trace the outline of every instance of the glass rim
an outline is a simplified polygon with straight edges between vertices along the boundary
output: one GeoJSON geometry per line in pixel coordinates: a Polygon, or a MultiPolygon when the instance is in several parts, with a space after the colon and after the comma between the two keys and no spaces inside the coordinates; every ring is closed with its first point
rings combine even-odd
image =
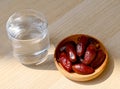
{"type": "MultiPolygon", "coordinates": [[[[45,28],[43,28],[47,30],[47,32],[46,36],[48,33],[48,29],[47,29],[48,27],[48,22],[44,14],[43,13],[33,9],[22,9],[24,10],[20,10],[13,13],[8,19],[6,25],[7,34],[8,34],[10,40],[21,41],[30,41],[38,39],[39,37],[32,38],[24,40],[18,39],[17,39],[13,37],[9,34],[7,33],[9,33],[8,28],[9,22],[10,24],[11,19],[14,19],[12,18],[18,14],[24,14],[31,12],[32,12],[38,17],[42,17],[43,18],[45,23],[46,23],[46,27],[45,28]]],[[[30,13],[30,14],[31,14],[32,13],[30,13]]],[[[17,18],[17,17],[16,16],[16,18],[17,18]]]]}

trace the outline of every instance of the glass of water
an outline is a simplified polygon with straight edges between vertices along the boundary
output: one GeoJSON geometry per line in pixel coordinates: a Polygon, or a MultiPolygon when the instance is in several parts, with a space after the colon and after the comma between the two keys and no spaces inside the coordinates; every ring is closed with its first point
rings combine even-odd
{"type": "Polygon", "coordinates": [[[22,64],[27,65],[37,65],[43,63],[47,58],[48,54],[48,50],[50,46],[49,36],[47,28],[48,24],[46,19],[43,14],[40,13],[34,10],[28,9],[27,10],[23,10],[15,13],[11,16],[10,17],[7,22],[6,27],[8,35],[12,43],[13,48],[13,52],[14,56],[18,58],[22,64]]]}

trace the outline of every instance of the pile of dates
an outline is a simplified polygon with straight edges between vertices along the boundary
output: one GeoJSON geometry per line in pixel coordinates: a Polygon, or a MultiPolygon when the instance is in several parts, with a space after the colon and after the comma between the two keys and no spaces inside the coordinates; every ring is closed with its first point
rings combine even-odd
{"type": "Polygon", "coordinates": [[[90,74],[94,72],[96,68],[97,69],[104,61],[106,56],[104,52],[100,46],[99,42],[93,38],[85,35],[81,35],[81,36],[77,38],[77,42],[71,41],[65,42],[64,45],[63,45],[59,48],[59,52],[58,59],[57,61],[62,65],[65,70],[71,73],[71,72],[75,72],[76,73],[85,75],[86,74],[90,74]]]}

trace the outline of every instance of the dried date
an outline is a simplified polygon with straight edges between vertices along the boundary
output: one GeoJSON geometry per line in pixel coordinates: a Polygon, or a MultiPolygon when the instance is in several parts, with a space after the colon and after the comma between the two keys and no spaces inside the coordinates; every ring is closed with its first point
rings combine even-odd
{"type": "Polygon", "coordinates": [[[72,64],[67,56],[65,52],[62,52],[59,57],[59,60],[64,69],[68,71],[69,72],[73,71],[72,70],[72,64]]]}
{"type": "Polygon", "coordinates": [[[84,56],[84,60],[81,62],[87,65],[89,65],[95,57],[96,55],[96,46],[92,44],[90,44],[87,48],[87,49],[84,56]]]}
{"type": "Polygon", "coordinates": [[[104,52],[101,50],[99,50],[97,54],[95,59],[94,59],[90,65],[92,67],[95,69],[99,67],[103,62],[104,61],[106,56],[104,52]]]}
{"type": "Polygon", "coordinates": [[[76,55],[76,51],[74,45],[70,44],[66,44],[66,50],[67,56],[68,56],[70,61],[72,62],[76,62],[77,60],[76,55]]]}
{"type": "Polygon", "coordinates": [[[80,64],[76,64],[72,66],[73,71],[74,71],[79,74],[90,74],[94,72],[94,69],[93,68],[86,65],[82,63],[78,63],[80,64]]]}
{"type": "Polygon", "coordinates": [[[79,39],[78,37],[78,42],[76,47],[77,53],[77,54],[79,57],[84,55],[88,41],[88,37],[84,35],[82,35],[79,39]]]}

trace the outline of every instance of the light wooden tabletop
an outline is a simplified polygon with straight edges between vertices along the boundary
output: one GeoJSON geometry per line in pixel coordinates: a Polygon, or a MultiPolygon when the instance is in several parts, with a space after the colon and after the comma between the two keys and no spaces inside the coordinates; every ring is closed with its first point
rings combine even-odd
{"type": "Polygon", "coordinates": [[[115,88],[118,89],[120,86],[120,0],[67,0],[0,0],[0,89],[89,89],[111,89],[115,88]],[[21,64],[12,54],[12,49],[11,44],[7,36],[5,25],[7,20],[10,15],[17,11],[24,9],[28,9],[29,8],[34,9],[44,13],[48,20],[49,25],[48,28],[50,35],[51,43],[54,44],[51,49],[51,53],[53,53],[54,47],[55,45],[55,48],[59,41],[68,36],[73,34],[80,33],[91,35],[99,39],[104,44],[107,49],[109,53],[109,61],[107,67],[100,77],[88,82],[76,82],[69,80],[62,75],[56,68],[53,61],[53,55],[49,56],[48,60],[44,63],[38,66],[28,67],[21,64]]]}

